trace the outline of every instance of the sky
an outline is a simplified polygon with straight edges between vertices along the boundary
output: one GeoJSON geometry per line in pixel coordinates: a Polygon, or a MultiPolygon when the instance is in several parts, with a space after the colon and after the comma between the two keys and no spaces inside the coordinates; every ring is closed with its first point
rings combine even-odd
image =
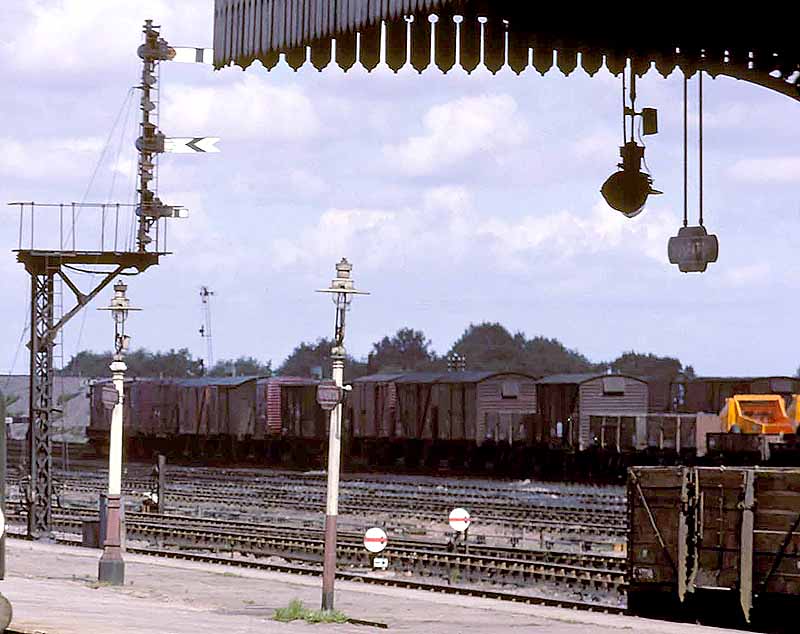
{"type": "MultiPolygon", "coordinates": [[[[313,291],[328,286],[341,256],[351,260],[356,286],[372,294],[355,300],[348,319],[347,348],[356,358],[366,356],[373,342],[405,325],[425,331],[437,352],[444,354],[470,323],[497,320],[513,332],[554,337],[598,362],[629,350],[675,356],[705,375],[794,374],[800,364],[796,327],[800,301],[800,258],[796,255],[800,225],[800,101],[730,78],[705,79],[705,216],[707,228],[720,237],[720,257],[705,274],[683,275],[667,262],[666,243],[682,223],[682,75],[660,76],[654,69],[638,82],[638,105],[658,108],[660,133],[645,138],[647,164],[662,195],[651,197],[643,214],[630,220],[607,207],[598,190],[618,162],[621,139],[621,82],[603,69],[591,79],[580,68],[567,78],[556,69],[541,77],[532,67],[519,77],[506,67],[498,73],[402,69],[398,75],[383,67],[375,71],[278,67],[269,73],[257,62],[247,69],[162,63],[160,125],[166,136],[220,136],[220,154],[163,156],[160,161],[159,196],[167,203],[188,206],[191,217],[169,222],[169,257],[140,276],[126,278],[132,302],[144,310],[129,319],[132,346],[157,350],[188,347],[196,357],[204,356],[200,287],[212,288],[212,329],[215,359],[251,355],[277,366],[298,343],[332,335],[334,311],[329,298],[313,291]]],[[[128,92],[138,81],[142,21],[152,17],[172,46],[212,47],[213,2],[209,0],[14,0],[0,25],[0,62],[6,91],[0,105],[0,202],[132,202],[138,94],[128,92]]],[[[25,372],[29,279],[12,251],[18,247],[18,210],[4,206],[0,234],[0,320],[0,370],[25,372]]],[[[94,309],[109,304],[107,290],[64,329],[63,360],[83,349],[111,349],[114,328],[108,315],[94,309]]],[[[690,218],[697,217],[696,77],[690,85],[690,218]]],[[[86,210],[79,217],[78,248],[97,248],[100,213],[86,210]]],[[[36,243],[56,236],[53,211],[37,224],[36,243]]],[[[75,281],[86,290],[93,278],[75,273],[75,281]]]]}

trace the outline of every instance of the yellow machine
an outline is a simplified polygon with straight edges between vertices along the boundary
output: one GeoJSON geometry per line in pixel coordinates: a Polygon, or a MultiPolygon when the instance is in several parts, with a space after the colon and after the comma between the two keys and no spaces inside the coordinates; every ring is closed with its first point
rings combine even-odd
{"type": "Polygon", "coordinates": [[[800,425],[800,395],[795,394],[797,395],[793,395],[791,404],[788,411],[788,415],[792,422],[796,428],[800,425]]]}
{"type": "Polygon", "coordinates": [[[720,415],[724,431],[728,432],[737,431],[748,434],[774,435],[783,433],[794,434],[798,422],[795,417],[799,415],[797,411],[798,396],[793,401],[794,414],[791,418],[786,410],[783,398],[779,395],[736,395],[726,399],[726,403],[720,415]]]}

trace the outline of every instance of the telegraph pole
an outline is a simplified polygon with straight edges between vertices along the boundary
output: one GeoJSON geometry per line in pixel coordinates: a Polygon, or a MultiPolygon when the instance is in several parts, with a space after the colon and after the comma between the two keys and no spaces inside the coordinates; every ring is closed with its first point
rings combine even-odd
{"type": "Polygon", "coordinates": [[[346,315],[354,295],[367,295],[368,293],[356,290],[351,276],[352,266],[344,257],[336,266],[337,275],[329,288],[316,291],[332,294],[336,310],[334,344],[332,350],[332,359],[333,381],[340,394],[340,401],[330,413],[328,462],[327,471],[327,488],[324,547],[322,600],[322,609],[328,611],[334,610],[334,585],[336,565],[336,554],[338,505],[340,470],[342,414],[343,410],[341,399],[343,384],[343,372],[346,355],[344,344],[346,315]]]}
{"type": "Polygon", "coordinates": [[[202,286],[200,292],[203,314],[203,323],[199,330],[200,336],[206,340],[206,362],[207,366],[206,373],[210,372],[214,366],[213,355],[212,333],[211,326],[211,310],[210,299],[215,293],[205,286],[202,286]]]}

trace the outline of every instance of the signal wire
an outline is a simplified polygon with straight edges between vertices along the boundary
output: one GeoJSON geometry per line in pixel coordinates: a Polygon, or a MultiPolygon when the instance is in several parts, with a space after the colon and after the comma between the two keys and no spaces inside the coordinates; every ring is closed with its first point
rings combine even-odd
{"type": "MultiPolygon", "coordinates": [[[[131,87],[121,105],[108,136],[106,142],[96,163],[88,184],[81,201],[81,206],[87,199],[103,161],[110,147],[114,133],[116,130],[124,111],[129,107],[129,101],[133,92],[136,87],[131,87]]],[[[78,215],[79,217],[81,209],[79,207],[78,215]]],[[[73,234],[75,229],[73,224],[72,230],[73,234]]]]}
{"type": "Polygon", "coordinates": [[[30,311],[26,305],[25,314],[25,324],[23,327],[14,355],[11,366],[8,371],[8,375],[4,383],[4,389],[8,386],[10,379],[14,372],[20,351],[25,338],[25,334],[29,331],[30,311]]]}
{"type": "MultiPolygon", "coordinates": [[[[111,183],[107,199],[109,206],[113,195],[117,177],[117,169],[119,169],[119,162],[124,143],[132,106],[132,101],[130,98],[134,88],[130,88],[123,105],[125,112],[124,120],[119,132],[118,145],[114,161],[111,166],[112,170],[112,176],[111,183]]],[[[78,354],[82,339],[88,312],[84,310],[81,315],[80,325],[77,338],[75,342],[73,357],[78,354]]],[[[64,267],[79,273],[95,277],[101,274],[107,274],[107,272],[86,270],[78,267],[64,265],[64,267]]],[[[122,111],[117,117],[105,149],[98,163],[98,168],[102,160],[104,154],[110,149],[111,143],[111,137],[116,130],[122,111]]],[[[91,181],[89,187],[84,195],[84,202],[91,186],[91,181]]],[[[98,172],[97,167],[92,177],[92,182],[98,172]]],[[[106,219],[103,217],[103,223],[106,219]]]]}

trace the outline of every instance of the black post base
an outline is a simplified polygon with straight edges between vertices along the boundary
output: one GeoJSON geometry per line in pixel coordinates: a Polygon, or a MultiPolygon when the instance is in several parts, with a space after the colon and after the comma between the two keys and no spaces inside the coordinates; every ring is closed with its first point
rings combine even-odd
{"type": "Polygon", "coordinates": [[[107,583],[111,585],[124,585],[124,578],[125,566],[124,561],[120,558],[107,557],[105,552],[99,562],[98,580],[102,583],[107,583]]]}
{"type": "Polygon", "coordinates": [[[11,622],[13,613],[11,604],[6,597],[0,594],[0,632],[4,632],[11,622]]]}

